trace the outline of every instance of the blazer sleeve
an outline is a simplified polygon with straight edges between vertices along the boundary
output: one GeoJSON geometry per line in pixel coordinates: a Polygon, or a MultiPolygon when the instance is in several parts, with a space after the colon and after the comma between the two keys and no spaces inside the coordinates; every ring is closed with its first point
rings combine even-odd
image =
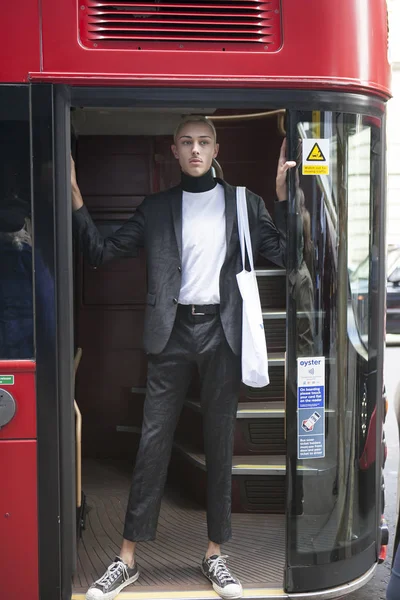
{"type": "Polygon", "coordinates": [[[275,224],[264,204],[263,200],[259,198],[258,208],[259,242],[259,251],[264,257],[280,266],[284,267],[286,262],[286,245],[287,213],[287,201],[280,201],[275,203],[275,224]]]}
{"type": "Polygon", "coordinates": [[[136,248],[144,245],[145,199],[138,208],[133,216],[128,220],[111,236],[103,238],[94,223],[85,205],[78,210],[73,212],[73,226],[75,235],[78,239],[79,245],[89,263],[93,266],[97,267],[114,258],[121,258],[133,252],[136,248]]]}

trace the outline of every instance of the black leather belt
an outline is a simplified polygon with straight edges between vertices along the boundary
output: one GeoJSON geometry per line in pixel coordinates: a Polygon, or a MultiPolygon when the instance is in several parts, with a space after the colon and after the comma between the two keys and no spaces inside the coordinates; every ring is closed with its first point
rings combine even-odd
{"type": "Polygon", "coordinates": [[[196,305],[192,304],[188,305],[179,304],[180,309],[188,312],[194,316],[200,316],[216,314],[219,312],[219,305],[215,304],[205,305],[196,305]]]}

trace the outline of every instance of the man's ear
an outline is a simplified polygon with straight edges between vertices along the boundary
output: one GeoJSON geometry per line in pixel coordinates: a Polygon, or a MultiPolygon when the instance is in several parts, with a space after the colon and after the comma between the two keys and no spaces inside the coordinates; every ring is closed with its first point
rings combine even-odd
{"type": "Polygon", "coordinates": [[[219,150],[219,144],[217,143],[216,142],[215,146],[213,158],[216,158],[218,154],[219,150]]]}
{"type": "Polygon", "coordinates": [[[174,143],[172,146],[171,144],[171,150],[175,158],[177,159],[179,158],[176,146],[174,143]]]}

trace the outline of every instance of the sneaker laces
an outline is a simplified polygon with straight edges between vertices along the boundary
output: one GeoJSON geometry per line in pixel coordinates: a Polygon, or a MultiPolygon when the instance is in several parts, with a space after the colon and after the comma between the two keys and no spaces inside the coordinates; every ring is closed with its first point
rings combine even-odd
{"type": "Polygon", "coordinates": [[[108,567],[104,575],[94,583],[101,586],[105,589],[111,586],[121,573],[124,575],[124,581],[129,577],[126,565],[121,561],[115,561],[108,567]]]}
{"type": "Polygon", "coordinates": [[[222,555],[212,559],[213,558],[208,559],[210,573],[215,575],[223,584],[230,583],[236,583],[235,578],[231,574],[228,568],[226,563],[227,555],[222,555]]]}

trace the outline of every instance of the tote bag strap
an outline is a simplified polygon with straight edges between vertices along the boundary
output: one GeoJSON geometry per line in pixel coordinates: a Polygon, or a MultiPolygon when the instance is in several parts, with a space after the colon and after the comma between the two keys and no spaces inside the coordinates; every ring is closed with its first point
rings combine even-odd
{"type": "Polygon", "coordinates": [[[245,269],[245,255],[247,250],[248,259],[249,259],[250,270],[254,272],[254,266],[252,249],[249,225],[246,196],[246,188],[241,186],[236,187],[237,207],[238,227],[243,269],[245,269]]]}

